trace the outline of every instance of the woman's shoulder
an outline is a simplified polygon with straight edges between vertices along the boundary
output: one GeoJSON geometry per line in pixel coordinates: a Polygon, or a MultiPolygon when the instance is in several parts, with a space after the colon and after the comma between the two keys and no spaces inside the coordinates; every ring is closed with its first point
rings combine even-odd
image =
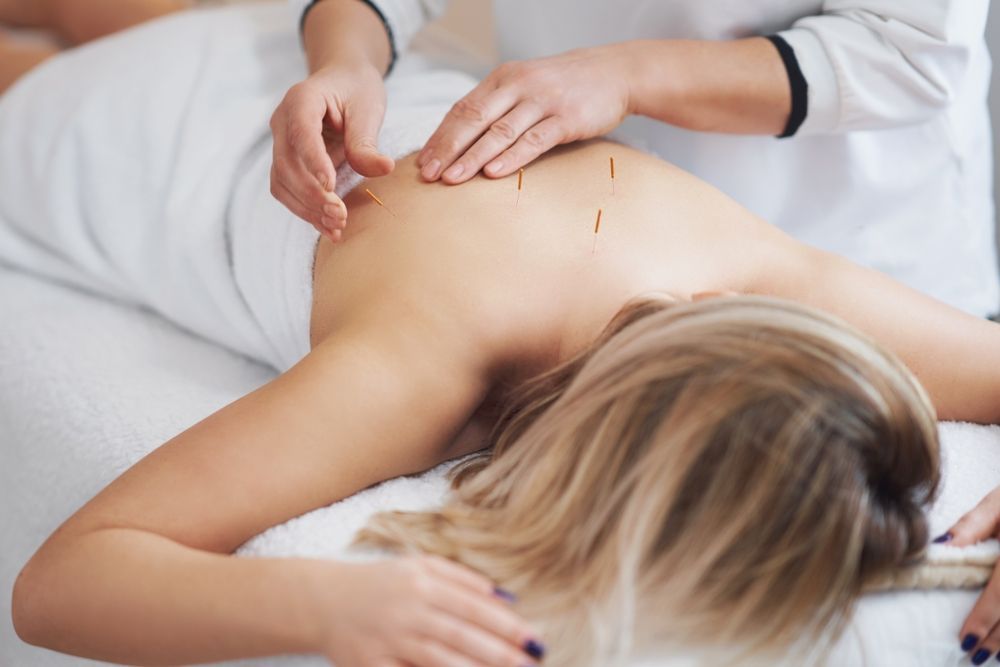
{"type": "Polygon", "coordinates": [[[721,238],[738,246],[749,230],[743,219],[750,215],[713,188],[659,159],[607,141],[593,141],[560,148],[505,180],[478,177],[460,186],[423,183],[411,157],[400,160],[392,175],[365,182],[345,198],[350,215],[343,244],[320,243],[315,280],[314,330],[329,331],[364,313],[380,312],[384,321],[446,340],[473,341],[485,363],[515,365],[559,359],[565,351],[588,343],[627,300],[648,291],[688,293],[736,289],[731,252],[723,252],[721,238]]]}

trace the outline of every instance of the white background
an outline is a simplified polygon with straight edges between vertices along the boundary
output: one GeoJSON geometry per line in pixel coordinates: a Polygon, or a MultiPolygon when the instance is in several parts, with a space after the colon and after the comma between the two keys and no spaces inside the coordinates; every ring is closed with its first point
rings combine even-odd
{"type": "MultiPolygon", "coordinates": [[[[994,149],[995,163],[1000,166],[1000,65],[994,69],[991,103],[994,131],[994,149]]],[[[992,8],[990,22],[988,30],[988,43],[996,61],[1000,62],[1000,5],[992,8]]],[[[1000,193],[1000,169],[995,169],[994,185],[994,193],[1000,193]]]]}

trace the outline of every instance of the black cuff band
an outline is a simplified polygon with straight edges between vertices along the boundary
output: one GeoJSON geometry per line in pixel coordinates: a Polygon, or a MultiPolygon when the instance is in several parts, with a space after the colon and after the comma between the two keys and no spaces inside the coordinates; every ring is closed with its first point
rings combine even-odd
{"type": "Polygon", "coordinates": [[[786,69],[790,85],[791,95],[791,111],[785,129],[778,138],[788,138],[795,135],[807,118],[808,112],[808,83],[804,76],[794,51],[784,38],[778,35],[772,35],[767,37],[777,49],[786,69]]]}
{"type": "MultiPolygon", "coordinates": [[[[391,27],[381,9],[371,0],[359,0],[373,11],[381,21],[386,32],[389,41],[391,54],[390,62],[386,72],[386,76],[390,73],[396,63],[398,55],[396,45],[395,37],[391,27]]],[[[300,22],[300,32],[304,31],[305,22],[312,9],[316,7],[320,0],[312,0],[303,12],[300,22]]]]}

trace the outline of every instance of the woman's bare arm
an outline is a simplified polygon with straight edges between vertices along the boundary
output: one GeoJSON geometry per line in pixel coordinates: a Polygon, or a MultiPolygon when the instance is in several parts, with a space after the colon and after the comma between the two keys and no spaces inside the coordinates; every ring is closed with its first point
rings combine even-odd
{"type": "Polygon", "coordinates": [[[480,401],[486,387],[472,342],[421,329],[417,318],[410,318],[407,327],[377,319],[334,334],[287,374],[229,406],[165,444],[130,469],[73,516],[43,545],[22,572],[14,591],[14,619],[18,633],[29,642],[68,653],[132,664],[174,664],[293,652],[317,652],[325,638],[318,636],[336,625],[330,600],[344,593],[336,564],[286,559],[240,559],[224,556],[264,529],[337,500],[383,479],[424,470],[454,454],[446,445],[480,401]]]}
{"type": "Polygon", "coordinates": [[[940,419],[1000,424],[1000,325],[969,315],[910,288],[876,271],[859,266],[841,257],[800,244],[784,236],[761,255],[762,262],[758,282],[752,291],[791,299],[835,314],[871,336],[902,359],[927,389],[940,419]]]}

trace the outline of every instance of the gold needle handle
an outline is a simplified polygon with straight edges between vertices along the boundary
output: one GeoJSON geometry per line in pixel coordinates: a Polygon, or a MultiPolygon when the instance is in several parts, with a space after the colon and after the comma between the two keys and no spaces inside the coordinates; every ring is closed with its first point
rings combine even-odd
{"type": "Polygon", "coordinates": [[[369,189],[366,188],[365,191],[368,196],[378,205],[381,207],[386,208],[385,204],[369,189]]]}
{"type": "Polygon", "coordinates": [[[603,212],[603,210],[599,209],[595,226],[594,233],[594,240],[592,252],[592,255],[596,254],[597,243],[598,241],[603,212]]]}
{"type": "Polygon", "coordinates": [[[365,191],[368,196],[379,206],[383,208],[390,213],[393,217],[397,217],[393,210],[386,206],[371,190],[366,188],[365,191]]]}

